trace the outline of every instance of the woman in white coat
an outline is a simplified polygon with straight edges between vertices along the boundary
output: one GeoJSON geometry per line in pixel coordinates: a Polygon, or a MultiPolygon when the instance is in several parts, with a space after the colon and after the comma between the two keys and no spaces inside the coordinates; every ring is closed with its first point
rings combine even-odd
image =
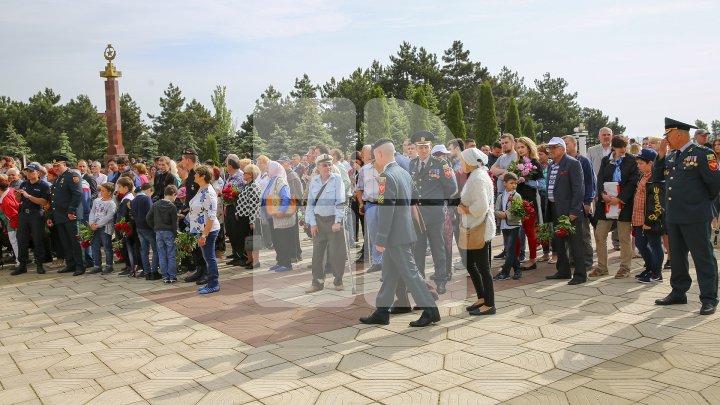
{"type": "Polygon", "coordinates": [[[488,156],[476,148],[467,148],[461,154],[463,171],[469,174],[468,179],[461,193],[461,201],[457,208],[458,213],[461,214],[461,226],[471,231],[478,226],[485,224],[484,235],[485,246],[480,249],[460,250],[461,255],[465,258],[466,266],[476,291],[477,299],[474,303],[466,308],[471,315],[491,315],[496,313],[492,275],[490,270],[491,250],[491,242],[496,230],[493,196],[494,196],[493,183],[487,171],[488,156]]]}

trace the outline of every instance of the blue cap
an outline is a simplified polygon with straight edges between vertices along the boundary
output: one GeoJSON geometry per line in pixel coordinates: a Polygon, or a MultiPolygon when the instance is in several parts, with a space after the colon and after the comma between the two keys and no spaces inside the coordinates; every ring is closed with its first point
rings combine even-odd
{"type": "Polygon", "coordinates": [[[283,156],[278,159],[277,160],[278,163],[287,162],[291,160],[290,158],[286,156],[283,156]]]}
{"type": "Polygon", "coordinates": [[[24,170],[29,171],[27,170],[34,171],[40,171],[40,167],[37,165],[33,163],[31,163],[27,165],[24,170]]]}
{"type": "Polygon", "coordinates": [[[642,148],[641,153],[637,155],[637,159],[641,159],[647,162],[651,162],[655,161],[658,155],[653,149],[647,148],[642,148]]]}

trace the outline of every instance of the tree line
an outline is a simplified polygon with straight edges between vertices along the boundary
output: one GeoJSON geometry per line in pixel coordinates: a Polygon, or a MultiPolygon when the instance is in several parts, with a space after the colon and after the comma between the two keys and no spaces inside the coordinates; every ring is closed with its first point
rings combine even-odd
{"type": "MultiPolygon", "coordinates": [[[[391,137],[399,142],[418,129],[431,130],[442,140],[472,137],[481,145],[494,143],[502,131],[527,136],[538,141],[547,141],[550,137],[573,133],[573,129],[583,122],[591,136],[587,138],[591,146],[600,127],[609,126],[618,134],[626,131],[617,118],[611,119],[599,109],[579,106],[576,92],[570,92],[567,80],[547,74],[529,84],[516,72],[505,66],[495,76],[478,61],[473,60],[461,41],[456,41],[440,56],[404,41],[386,65],[375,60],[366,68],[361,67],[338,79],[334,77],[324,83],[313,83],[307,73],[297,78],[290,93],[285,96],[270,84],[256,101],[254,110],[247,113],[240,124],[227,105],[225,86],[216,86],[211,95],[212,106],[207,107],[195,99],[187,101],[179,87],[170,83],[159,101],[160,111],[157,115],[145,114],[129,94],[122,94],[120,102],[124,146],[131,156],[148,158],[162,154],[176,158],[184,147],[194,147],[204,159],[215,159],[228,153],[267,152],[274,156],[305,151],[311,145],[324,144],[349,150],[382,137],[391,137]]],[[[44,89],[23,102],[0,96],[0,153],[4,155],[23,155],[42,161],[59,152],[75,157],[101,159],[107,147],[106,124],[86,95],[80,95],[62,105],[60,96],[50,89],[44,89]]],[[[703,126],[711,128],[715,137],[720,137],[720,119],[703,126]]]]}

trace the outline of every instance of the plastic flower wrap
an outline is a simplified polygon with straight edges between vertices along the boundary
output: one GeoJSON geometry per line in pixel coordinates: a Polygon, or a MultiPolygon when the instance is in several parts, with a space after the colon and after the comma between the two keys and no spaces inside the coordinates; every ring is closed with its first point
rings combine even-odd
{"type": "Polygon", "coordinates": [[[239,193],[239,188],[235,185],[231,184],[227,184],[223,189],[220,195],[224,204],[227,205],[234,205],[237,201],[239,193]]]}
{"type": "Polygon", "coordinates": [[[80,224],[78,234],[76,238],[79,241],[82,248],[89,248],[92,244],[92,240],[94,236],[94,232],[89,226],[84,224],[80,224]]]}
{"type": "Polygon", "coordinates": [[[521,161],[513,161],[509,167],[508,166],[508,171],[517,175],[518,177],[518,183],[522,183],[525,182],[527,177],[531,175],[534,170],[538,170],[538,167],[534,165],[529,157],[524,156],[521,161]]]}
{"type": "Polygon", "coordinates": [[[513,199],[511,203],[509,208],[510,216],[516,219],[520,219],[521,220],[525,218],[527,214],[525,205],[524,205],[522,200],[513,199]]]}

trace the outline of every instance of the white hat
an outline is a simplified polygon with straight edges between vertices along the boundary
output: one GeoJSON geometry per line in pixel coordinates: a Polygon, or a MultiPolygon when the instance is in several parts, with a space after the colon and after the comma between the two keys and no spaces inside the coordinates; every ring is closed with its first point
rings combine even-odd
{"type": "Polygon", "coordinates": [[[488,156],[484,153],[478,149],[473,147],[474,148],[469,148],[462,151],[461,154],[462,160],[469,166],[480,166],[480,162],[483,165],[487,165],[488,161],[488,156]]]}
{"type": "Polygon", "coordinates": [[[431,149],[431,154],[434,155],[437,153],[447,154],[451,154],[450,153],[445,146],[446,145],[440,144],[433,146],[432,151],[431,149]]]}
{"type": "Polygon", "coordinates": [[[562,138],[558,137],[555,137],[551,138],[547,145],[549,146],[553,146],[557,145],[562,147],[563,149],[567,149],[565,141],[562,138]]]}

